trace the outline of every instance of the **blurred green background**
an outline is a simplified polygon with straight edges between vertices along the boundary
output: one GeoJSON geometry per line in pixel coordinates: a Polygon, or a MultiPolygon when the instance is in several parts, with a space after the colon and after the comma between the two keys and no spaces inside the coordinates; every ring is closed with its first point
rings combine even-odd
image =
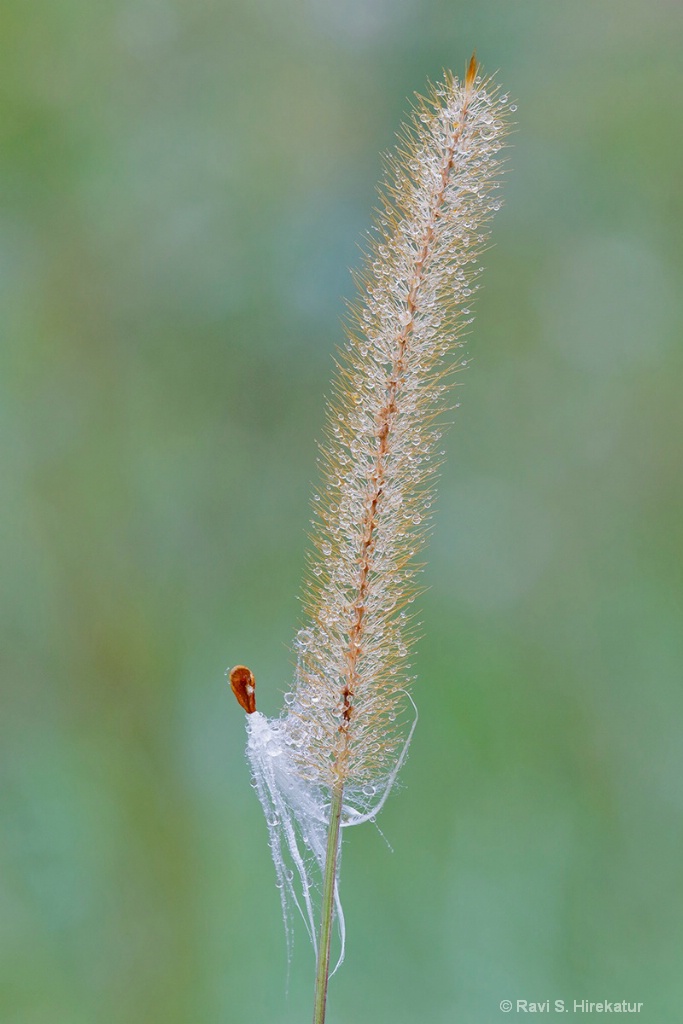
{"type": "Polygon", "coordinates": [[[285,943],[265,827],[244,760],[244,722],[222,676],[227,666],[244,661],[260,680],[260,709],[274,714],[288,685],[316,451],[348,277],[373,208],[382,152],[390,147],[411,95],[447,67],[462,71],[473,48],[519,103],[504,209],[495,222],[457,421],[451,433],[420,613],[424,636],[416,656],[420,723],[402,781],[379,822],[394,852],[369,824],[346,836],[342,885],[349,931],[347,962],[331,983],[329,1024],[494,1023],[501,999],[639,999],[647,1024],[680,1020],[683,889],[683,550],[681,276],[683,261],[683,8],[670,0],[550,3],[546,0],[196,0],[7,0],[2,8],[0,282],[1,309],[2,657],[0,901],[0,1019],[6,1024],[218,1024],[309,1020],[314,959],[300,928],[287,997],[285,943]]]}

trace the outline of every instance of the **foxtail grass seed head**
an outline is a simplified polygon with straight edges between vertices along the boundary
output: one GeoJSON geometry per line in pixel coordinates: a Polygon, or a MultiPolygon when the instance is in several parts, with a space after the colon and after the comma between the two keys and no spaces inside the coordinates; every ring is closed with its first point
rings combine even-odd
{"type": "MultiPolygon", "coordinates": [[[[290,907],[299,907],[315,947],[313,873],[323,869],[332,794],[343,792],[342,827],[371,819],[381,808],[405,758],[416,720],[408,659],[415,632],[409,608],[416,594],[417,555],[428,532],[442,429],[440,421],[456,371],[467,363],[459,354],[463,334],[472,320],[471,308],[491,216],[499,207],[500,154],[507,132],[507,99],[472,59],[462,82],[449,73],[416,102],[410,123],[401,132],[380,193],[380,207],[362,271],[356,275],[359,298],[351,310],[320,451],[323,479],[315,496],[312,543],[303,595],[305,620],[294,641],[297,660],[295,677],[281,716],[270,720],[256,710],[253,673],[239,665],[230,674],[232,689],[247,714],[248,754],[254,783],[266,815],[288,934],[290,907]]],[[[335,886],[337,919],[343,939],[343,918],[335,886]]]]}

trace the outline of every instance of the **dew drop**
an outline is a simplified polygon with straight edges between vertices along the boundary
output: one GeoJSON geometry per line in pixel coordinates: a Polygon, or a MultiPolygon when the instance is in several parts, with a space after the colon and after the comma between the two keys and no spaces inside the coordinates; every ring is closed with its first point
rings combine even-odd
{"type": "Polygon", "coordinates": [[[307,650],[313,639],[313,635],[309,629],[300,629],[296,635],[295,646],[302,650],[307,650]]]}

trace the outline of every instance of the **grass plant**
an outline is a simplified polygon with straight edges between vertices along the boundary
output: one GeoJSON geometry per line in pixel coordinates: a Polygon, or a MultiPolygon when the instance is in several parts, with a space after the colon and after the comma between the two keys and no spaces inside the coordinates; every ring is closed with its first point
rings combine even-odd
{"type": "Polygon", "coordinates": [[[401,131],[396,151],[388,159],[380,207],[362,271],[357,276],[359,299],[351,308],[321,449],[321,491],[313,496],[314,520],[304,595],[305,621],[294,640],[298,667],[281,716],[270,720],[256,710],[255,681],[250,669],[238,665],[230,674],[232,689],[247,714],[248,752],[255,787],[264,808],[289,942],[292,907],[300,911],[316,952],[317,966],[313,1022],[324,1024],[335,916],[340,938],[337,968],[344,958],[345,928],[339,890],[342,829],[373,819],[381,809],[405,759],[417,719],[408,656],[417,634],[410,606],[417,594],[418,553],[428,533],[445,411],[456,372],[467,365],[461,353],[492,213],[499,208],[500,156],[508,126],[508,100],[472,57],[462,82],[449,73],[417,101],[409,125],[401,131]]]}

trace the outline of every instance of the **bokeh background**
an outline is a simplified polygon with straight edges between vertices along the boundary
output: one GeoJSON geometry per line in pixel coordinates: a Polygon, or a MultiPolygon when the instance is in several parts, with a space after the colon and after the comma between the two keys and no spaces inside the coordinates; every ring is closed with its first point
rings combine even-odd
{"type": "Polygon", "coordinates": [[[446,67],[463,70],[473,48],[519,103],[504,209],[496,220],[456,423],[451,431],[420,614],[424,636],[416,655],[420,723],[402,780],[379,822],[393,852],[370,824],[346,837],[342,885],[349,930],[347,963],[331,983],[329,1023],[494,1022],[501,999],[628,999],[645,1003],[640,1021],[661,1024],[680,1020],[683,889],[683,549],[681,275],[683,259],[683,7],[672,0],[528,0],[34,0],[5,0],[0,16],[1,328],[2,643],[0,914],[0,1018],[4,1024],[216,1024],[306,1021],[311,1013],[313,957],[300,928],[287,993],[285,943],[264,822],[244,762],[244,718],[225,685],[224,668],[244,661],[259,677],[261,710],[274,714],[288,685],[316,451],[339,324],[382,164],[412,94],[446,67]]]}

